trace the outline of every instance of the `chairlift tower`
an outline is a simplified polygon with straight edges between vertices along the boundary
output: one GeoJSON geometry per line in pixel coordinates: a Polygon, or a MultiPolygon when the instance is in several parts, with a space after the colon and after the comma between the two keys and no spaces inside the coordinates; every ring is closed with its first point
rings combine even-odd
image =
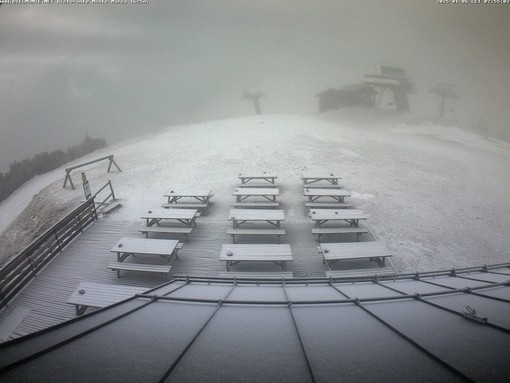
{"type": "Polygon", "coordinates": [[[444,117],[444,113],[446,101],[447,98],[454,99],[458,99],[458,95],[453,89],[453,84],[439,83],[433,88],[430,92],[439,96],[440,98],[440,118],[444,117]]]}
{"type": "Polygon", "coordinates": [[[264,96],[264,93],[259,93],[261,92],[256,93],[252,93],[248,91],[245,91],[243,94],[242,99],[250,99],[253,101],[255,109],[256,114],[261,114],[259,99],[263,96],[264,96]]]}

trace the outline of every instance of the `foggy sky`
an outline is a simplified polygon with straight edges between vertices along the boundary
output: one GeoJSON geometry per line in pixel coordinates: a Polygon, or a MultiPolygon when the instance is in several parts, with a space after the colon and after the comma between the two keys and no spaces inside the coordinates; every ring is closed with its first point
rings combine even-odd
{"type": "Polygon", "coordinates": [[[316,94],[328,88],[360,81],[364,72],[382,64],[403,67],[416,83],[418,92],[410,106],[432,116],[437,116],[437,102],[428,92],[436,82],[452,82],[460,97],[455,106],[455,115],[464,125],[481,119],[500,129],[509,129],[510,4],[462,4],[436,5],[436,0],[332,1],[269,0],[163,1],[150,0],[148,5],[56,5],[1,5],[0,11],[0,171],[7,171],[9,163],[45,150],[63,149],[81,141],[85,134],[105,138],[111,143],[169,125],[253,114],[253,105],[240,98],[244,91],[262,91],[268,95],[260,101],[263,113],[314,113],[317,109],[316,94]]]}

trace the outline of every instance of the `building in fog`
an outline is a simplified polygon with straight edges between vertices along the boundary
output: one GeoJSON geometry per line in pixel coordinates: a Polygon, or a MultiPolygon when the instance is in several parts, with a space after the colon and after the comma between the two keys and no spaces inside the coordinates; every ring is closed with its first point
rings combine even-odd
{"type": "Polygon", "coordinates": [[[378,93],[372,86],[364,84],[349,84],[337,89],[330,88],[325,91],[318,94],[319,102],[319,111],[320,113],[345,107],[356,106],[374,107],[377,93],[378,93]]]}
{"type": "Polygon", "coordinates": [[[319,113],[325,112],[329,110],[335,110],[344,107],[362,106],[371,108],[394,109],[398,111],[409,111],[408,93],[412,93],[415,85],[406,77],[405,69],[387,66],[379,66],[378,69],[364,75],[363,83],[359,84],[349,84],[336,89],[330,88],[318,94],[319,102],[319,113]]]}
{"type": "Polygon", "coordinates": [[[388,66],[381,65],[378,69],[372,73],[365,74],[363,83],[377,90],[377,96],[375,102],[375,108],[394,108],[398,111],[408,111],[410,110],[408,98],[408,93],[412,93],[414,89],[414,85],[407,77],[404,69],[388,66]]]}

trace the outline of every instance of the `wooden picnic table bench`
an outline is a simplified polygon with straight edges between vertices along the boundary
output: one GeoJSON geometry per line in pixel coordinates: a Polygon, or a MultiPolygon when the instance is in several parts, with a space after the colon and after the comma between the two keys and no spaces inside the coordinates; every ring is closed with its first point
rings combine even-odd
{"type": "Polygon", "coordinates": [[[245,183],[242,183],[237,185],[236,187],[239,188],[275,188],[279,187],[279,185],[275,183],[265,182],[249,182],[245,183]]]}
{"type": "Polygon", "coordinates": [[[273,226],[279,228],[281,224],[285,219],[284,211],[282,210],[271,209],[267,210],[257,209],[230,209],[229,214],[229,220],[233,222],[233,228],[236,229],[241,225],[246,222],[266,222],[273,226]]]}
{"type": "Polygon", "coordinates": [[[71,295],[67,301],[68,304],[73,304],[76,309],[76,315],[82,315],[88,307],[103,308],[130,298],[137,294],[141,294],[149,289],[146,287],[141,287],[113,284],[109,284],[89,282],[81,282],[71,295]]]}
{"type": "Polygon", "coordinates": [[[318,235],[318,242],[320,242],[322,235],[329,234],[348,234],[352,233],[357,235],[357,241],[359,241],[359,236],[364,233],[368,233],[370,231],[365,227],[329,227],[327,228],[312,228],[311,230],[313,235],[318,235]]]}
{"type": "Polygon", "coordinates": [[[351,208],[353,204],[342,202],[307,202],[306,201],[305,206],[309,208],[327,208],[332,209],[351,208]]]}
{"type": "Polygon", "coordinates": [[[301,174],[301,178],[303,181],[304,185],[307,185],[316,183],[321,181],[325,181],[333,185],[338,185],[338,180],[342,178],[341,177],[331,172],[316,172],[318,173],[312,172],[304,172],[301,174]]]}
{"type": "Polygon", "coordinates": [[[238,177],[241,181],[242,185],[250,182],[254,180],[262,180],[267,182],[268,183],[274,184],[276,179],[278,177],[268,172],[264,172],[260,174],[245,174],[239,173],[238,177]]]}
{"type": "Polygon", "coordinates": [[[195,209],[199,210],[207,208],[208,204],[209,203],[191,203],[183,202],[181,203],[166,203],[161,205],[162,208],[169,209],[169,208],[176,209],[195,209]]]}
{"type": "Polygon", "coordinates": [[[356,209],[310,209],[310,218],[315,222],[316,227],[320,227],[325,223],[329,221],[345,221],[349,223],[350,227],[359,227],[359,220],[366,220],[367,218],[366,214],[362,210],[356,209]]]}
{"type": "Polygon", "coordinates": [[[138,231],[146,235],[146,238],[149,238],[149,233],[172,234],[180,234],[184,235],[185,240],[187,243],[188,235],[192,233],[193,227],[180,227],[158,226],[143,226],[138,229],[138,231]]]}
{"type": "Polygon", "coordinates": [[[143,264],[127,262],[112,262],[106,267],[112,270],[117,272],[117,277],[120,278],[120,270],[127,271],[147,272],[152,273],[160,273],[168,275],[171,269],[171,265],[163,265],[143,264]]]}
{"type": "Polygon", "coordinates": [[[280,265],[285,272],[286,262],[292,261],[290,245],[286,244],[224,244],[222,247],[219,259],[221,261],[225,261],[227,271],[230,271],[231,266],[243,261],[254,262],[273,262],[280,265]]]}
{"type": "Polygon", "coordinates": [[[350,196],[350,192],[343,189],[323,189],[305,188],[303,194],[304,196],[308,197],[309,202],[315,202],[321,198],[328,197],[333,199],[337,202],[344,202],[344,198],[350,196]]]}
{"type": "Polygon", "coordinates": [[[324,261],[329,267],[334,263],[340,260],[365,259],[376,261],[379,265],[384,266],[385,264],[385,259],[392,256],[391,252],[386,247],[383,243],[376,241],[372,242],[359,242],[337,243],[321,243],[318,248],[319,253],[323,255],[324,261]]]}
{"type": "Polygon", "coordinates": [[[236,197],[236,202],[241,202],[250,197],[261,197],[267,200],[272,202],[276,202],[276,198],[279,194],[279,188],[238,188],[231,194],[236,197]]]}
{"type": "Polygon", "coordinates": [[[278,208],[279,206],[279,202],[257,202],[259,201],[252,202],[248,201],[245,201],[241,202],[236,202],[231,204],[231,207],[236,208],[278,208]]]}
{"type": "Polygon", "coordinates": [[[157,209],[152,209],[145,213],[141,218],[146,220],[146,226],[151,226],[155,224],[159,225],[160,220],[176,220],[186,225],[187,226],[196,225],[195,220],[199,215],[197,209],[173,209],[155,208],[157,209]]]}
{"type": "Polygon", "coordinates": [[[314,189],[341,189],[344,187],[343,186],[339,184],[334,184],[326,183],[320,182],[322,183],[304,184],[303,183],[303,188],[314,189]]]}
{"type": "Polygon", "coordinates": [[[140,238],[122,237],[112,248],[110,251],[117,253],[117,262],[123,262],[129,255],[157,255],[163,258],[167,258],[167,264],[173,255],[177,255],[177,249],[179,241],[175,240],[159,239],[148,239],[140,238]]]}
{"type": "Polygon", "coordinates": [[[238,228],[236,229],[229,229],[227,230],[227,234],[232,236],[232,239],[233,243],[236,243],[235,238],[236,235],[276,235],[278,243],[279,243],[281,235],[285,235],[285,229],[250,229],[238,228]]]}
{"type": "Polygon", "coordinates": [[[172,190],[164,195],[167,199],[168,204],[173,204],[182,199],[185,198],[198,201],[198,202],[208,204],[209,200],[213,195],[211,190],[172,190]]]}

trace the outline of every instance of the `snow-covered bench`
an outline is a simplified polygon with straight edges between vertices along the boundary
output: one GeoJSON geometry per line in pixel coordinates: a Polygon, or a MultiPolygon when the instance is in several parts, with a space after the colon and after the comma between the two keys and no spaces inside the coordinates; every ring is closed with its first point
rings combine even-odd
{"type": "Polygon", "coordinates": [[[285,235],[285,229],[249,229],[239,228],[233,229],[233,228],[227,230],[227,234],[232,236],[232,239],[233,243],[237,243],[235,241],[235,236],[238,235],[276,235],[277,237],[278,243],[279,243],[281,235],[285,235]]]}
{"type": "Polygon", "coordinates": [[[265,182],[264,183],[260,182],[260,183],[253,182],[250,182],[246,183],[239,184],[235,187],[248,188],[276,188],[280,186],[278,184],[265,182]]]}
{"type": "Polygon", "coordinates": [[[133,271],[155,273],[160,273],[168,275],[170,271],[171,267],[170,265],[163,265],[143,264],[127,262],[112,262],[106,267],[114,271],[117,271],[117,277],[120,278],[120,271],[133,271]]]}
{"type": "Polygon", "coordinates": [[[317,251],[324,257],[323,261],[331,269],[332,264],[342,260],[349,260],[366,259],[370,261],[375,261],[381,268],[386,266],[385,262],[387,257],[392,257],[391,253],[382,242],[375,241],[373,242],[358,242],[336,243],[323,243],[318,246],[317,251]]]}
{"type": "Polygon", "coordinates": [[[336,228],[312,228],[311,230],[313,235],[318,235],[318,242],[320,242],[321,238],[322,235],[327,234],[346,234],[355,233],[357,236],[357,241],[359,241],[359,236],[364,233],[368,233],[370,231],[365,227],[342,227],[338,228],[334,227],[336,228]]]}
{"type": "Polygon", "coordinates": [[[236,208],[278,208],[279,206],[279,202],[251,202],[245,201],[247,202],[236,202],[231,204],[231,207],[236,208]]]}
{"type": "Polygon", "coordinates": [[[149,238],[149,233],[153,233],[174,234],[183,234],[186,242],[188,239],[188,235],[192,232],[193,228],[191,227],[178,227],[156,226],[143,226],[138,229],[138,231],[146,235],[146,238],[149,238]]]}
{"type": "Polygon", "coordinates": [[[90,282],[81,282],[66,302],[74,305],[76,309],[76,315],[82,315],[88,307],[102,308],[130,298],[137,294],[143,293],[144,291],[149,290],[145,287],[141,287],[111,284],[106,284],[90,282]]]}
{"type": "Polygon", "coordinates": [[[182,202],[184,203],[167,203],[160,205],[164,208],[181,208],[200,209],[205,209],[208,205],[208,203],[186,203],[182,202]]]}
{"type": "Polygon", "coordinates": [[[309,208],[351,208],[353,204],[342,202],[307,202],[306,201],[305,206],[309,208]]]}

